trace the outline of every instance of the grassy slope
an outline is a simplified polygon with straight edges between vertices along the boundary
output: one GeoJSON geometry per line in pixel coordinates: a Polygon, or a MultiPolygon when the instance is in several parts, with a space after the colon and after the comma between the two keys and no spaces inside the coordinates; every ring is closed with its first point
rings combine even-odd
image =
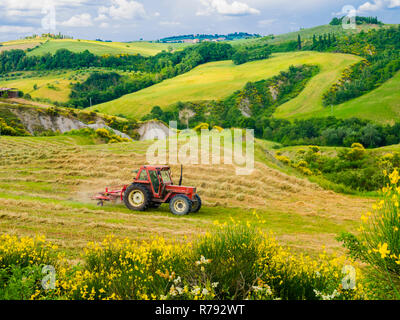
{"type": "Polygon", "coordinates": [[[339,118],[347,118],[356,117],[373,120],[382,123],[392,123],[400,120],[400,71],[393,78],[389,80],[380,87],[367,94],[332,108],[322,106],[322,97],[318,100],[310,100],[315,102],[310,104],[309,96],[313,94],[312,90],[323,82],[318,83],[313,80],[302,95],[279,107],[275,115],[279,117],[292,119],[329,116],[333,115],[339,118]]]}
{"type": "MultiPolygon", "coordinates": [[[[19,235],[43,234],[74,255],[89,241],[99,241],[111,233],[120,238],[149,239],[155,235],[161,235],[171,239],[184,240],[184,237],[208,231],[215,220],[229,221],[230,217],[244,221],[259,221],[252,213],[255,208],[265,223],[259,224],[263,229],[274,231],[283,242],[310,252],[318,252],[324,243],[329,249],[341,247],[334,239],[335,235],[342,230],[355,230],[360,214],[369,207],[369,200],[339,195],[321,189],[305,180],[299,179],[267,166],[265,155],[257,151],[256,171],[250,176],[236,176],[234,167],[227,165],[204,165],[186,166],[183,184],[197,186],[205,205],[201,212],[183,217],[172,216],[166,205],[157,210],[143,213],[130,212],[121,204],[109,204],[102,208],[96,206],[89,199],[94,192],[102,190],[103,186],[129,183],[132,169],[146,163],[144,154],[151,142],[139,142],[111,145],[81,145],[81,138],[63,137],[24,138],[0,137],[0,149],[3,153],[0,159],[0,232],[12,232],[19,235]]],[[[173,166],[173,173],[176,180],[179,175],[179,166],[173,166]]],[[[262,147],[269,147],[266,142],[262,147]]]]}
{"type": "Polygon", "coordinates": [[[88,50],[94,54],[99,55],[109,54],[114,55],[123,53],[132,54],[140,54],[146,56],[155,55],[163,50],[167,50],[170,45],[175,49],[181,48],[185,45],[179,44],[172,44],[172,45],[144,42],[121,43],[117,42],[101,42],[85,40],[50,40],[28,54],[29,55],[42,55],[46,53],[54,53],[60,49],[67,49],[74,52],[81,52],[88,50]]]}
{"type": "MultiPolygon", "coordinates": [[[[319,64],[322,69],[320,74],[314,78],[312,88],[311,100],[307,103],[318,103],[323,91],[335,82],[343,69],[349,65],[359,61],[358,57],[349,55],[311,52],[298,52],[292,53],[275,54],[271,59],[252,62],[237,67],[230,61],[226,61],[210,63],[200,66],[188,73],[166,81],[151,87],[110,102],[91,107],[101,112],[113,114],[124,114],[138,118],[150,112],[153,106],[158,105],[164,108],[179,101],[188,101],[218,99],[226,97],[233,92],[242,88],[247,82],[270,78],[282,71],[288,69],[290,65],[311,64],[319,64]]],[[[305,99],[310,100],[309,95],[305,99]]]]}
{"type": "Polygon", "coordinates": [[[365,95],[334,107],[332,114],[330,107],[328,110],[324,110],[323,115],[333,114],[335,116],[341,118],[357,117],[372,120],[383,123],[392,123],[396,121],[400,121],[400,71],[393,78],[389,80],[380,87],[365,95]]]}

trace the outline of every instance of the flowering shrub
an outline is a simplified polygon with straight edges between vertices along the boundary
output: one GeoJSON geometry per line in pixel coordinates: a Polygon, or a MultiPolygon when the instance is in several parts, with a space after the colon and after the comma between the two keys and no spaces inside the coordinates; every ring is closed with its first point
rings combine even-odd
{"type": "MultiPolygon", "coordinates": [[[[30,273],[35,275],[33,279],[27,281],[22,285],[18,283],[18,288],[27,288],[27,294],[20,294],[17,299],[76,299],[80,300],[111,299],[151,299],[155,300],[172,299],[268,299],[360,299],[364,297],[359,275],[356,283],[351,287],[343,287],[345,275],[342,271],[343,265],[350,263],[343,258],[329,257],[324,251],[317,260],[307,256],[294,254],[289,250],[280,246],[271,235],[262,232],[249,224],[238,223],[234,222],[230,224],[218,224],[215,230],[185,245],[174,243],[167,243],[161,238],[148,243],[141,243],[109,237],[99,244],[90,243],[83,254],[83,264],[72,267],[62,263],[57,264],[51,260],[46,250],[37,250],[34,240],[23,239],[20,243],[27,243],[27,249],[17,249],[10,254],[11,247],[2,243],[0,254],[1,260],[20,268],[13,274],[23,277],[30,273]],[[54,289],[46,290],[40,288],[39,276],[41,263],[55,263],[57,276],[54,289]],[[20,264],[22,258],[26,263],[20,264]]],[[[0,275],[7,269],[2,263],[0,275]]],[[[11,288],[15,277],[7,283],[11,288]]],[[[2,277],[1,284],[4,289],[4,281],[2,277]]],[[[3,294],[3,298],[7,299],[9,295],[3,294]]],[[[18,239],[14,238],[13,243],[18,243],[18,239]]],[[[47,248],[53,248],[48,243],[47,248]]]]}
{"type": "Polygon", "coordinates": [[[40,237],[30,238],[24,237],[20,239],[15,236],[5,235],[0,235],[0,300],[7,299],[15,300],[35,298],[41,299],[52,298],[56,298],[55,292],[47,292],[43,289],[42,282],[45,276],[43,267],[48,265],[57,268],[63,260],[62,256],[55,253],[56,247],[45,241],[45,237],[40,237]]]}
{"type": "Polygon", "coordinates": [[[342,239],[352,255],[357,257],[368,264],[371,268],[370,272],[373,280],[371,285],[377,290],[382,292],[384,298],[395,298],[400,299],[400,211],[399,207],[400,197],[399,173],[396,168],[391,174],[384,173],[390,182],[382,189],[382,199],[373,205],[372,212],[362,213],[361,220],[360,233],[359,237],[348,235],[342,239]]]}

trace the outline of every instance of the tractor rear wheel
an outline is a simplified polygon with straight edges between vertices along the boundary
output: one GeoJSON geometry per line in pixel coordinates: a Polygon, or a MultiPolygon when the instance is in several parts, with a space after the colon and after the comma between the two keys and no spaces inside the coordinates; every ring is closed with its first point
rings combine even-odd
{"type": "Polygon", "coordinates": [[[192,208],[191,212],[194,213],[198,212],[201,209],[202,203],[200,196],[197,193],[193,198],[192,204],[192,208]]]}
{"type": "Polygon", "coordinates": [[[133,184],[127,188],[124,194],[124,202],[127,207],[131,210],[138,211],[144,211],[149,207],[151,200],[151,196],[150,192],[145,186],[138,184],[133,184]]]}
{"type": "Polygon", "coordinates": [[[187,196],[183,195],[175,195],[171,200],[169,206],[170,206],[170,210],[173,214],[178,215],[186,215],[190,213],[192,209],[192,202],[187,196]]]}

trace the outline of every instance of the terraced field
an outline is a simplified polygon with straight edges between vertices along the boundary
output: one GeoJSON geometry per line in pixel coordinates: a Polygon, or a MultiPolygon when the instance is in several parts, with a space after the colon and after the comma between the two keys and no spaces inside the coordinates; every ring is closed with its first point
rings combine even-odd
{"type": "Polygon", "coordinates": [[[54,54],[58,49],[67,49],[73,52],[82,52],[87,50],[97,55],[103,55],[108,54],[112,55],[123,54],[140,54],[144,56],[151,56],[156,54],[171,47],[176,50],[181,49],[188,44],[168,44],[144,42],[132,42],[128,43],[112,42],[105,42],[85,40],[49,40],[38,48],[28,53],[28,55],[42,55],[48,53],[54,54]]]}
{"type": "MultiPolygon", "coordinates": [[[[321,72],[311,80],[306,88],[297,99],[298,103],[289,109],[295,112],[301,112],[302,108],[310,109],[322,108],[322,94],[339,78],[341,73],[346,67],[359,61],[360,58],[352,55],[310,52],[296,52],[276,54],[270,59],[252,62],[237,66],[231,61],[214,62],[199,66],[190,72],[137,92],[103,104],[93,106],[91,110],[98,110],[104,113],[115,114],[123,114],[134,117],[140,118],[150,112],[152,108],[157,105],[165,109],[172,104],[181,101],[190,101],[220,99],[228,96],[235,91],[243,88],[247,82],[260,80],[269,78],[287,69],[292,65],[312,64],[321,66],[321,72]]],[[[281,112],[278,116],[287,116],[281,112]]]]}
{"type": "MultiPolygon", "coordinates": [[[[198,213],[183,217],[172,216],[166,205],[155,211],[142,213],[130,212],[121,204],[110,204],[99,208],[89,200],[92,193],[101,191],[103,187],[128,183],[132,174],[132,170],[145,163],[145,153],[150,142],[139,142],[110,145],[79,145],[80,140],[70,137],[23,138],[0,137],[0,232],[23,235],[43,234],[59,245],[73,258],[88,241],[101,241],[106,235],[113,234],[120,238],[147,239],[159,234],[167,238],[180,240],[208,230],[215,220],[222,222],[231,220],[257,221],[264,230],[273,230],[281,241],[308,252],[318,252],[322,245],[327,245],[328,250],[340,248],[334,238],[341,230],[354,230],[361,214],[371,205],[369,200],[339,195],[322,189],[306,180],[290,176],[270,166],[262,148],[267,144],[258,142],[256,169],[251,176],[236,176],[234,167],[230,165],[209,166],[205,165],[186,166],[183,184],[197,186],[206,206],[198,213]],[[259,215],[260,220],[253,215],[255,209],[259,215]]],[[[173,167],[174,178],[178,180],[179,168],[173,167]]]]}

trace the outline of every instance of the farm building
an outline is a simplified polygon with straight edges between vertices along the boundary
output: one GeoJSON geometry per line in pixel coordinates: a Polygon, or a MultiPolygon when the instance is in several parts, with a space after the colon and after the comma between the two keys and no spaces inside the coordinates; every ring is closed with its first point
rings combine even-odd
{"type": "Polygon", "coordinates": [[[10,88],[0,88],[0,98],[3,97],[13,98],[17,98],[18,96],[18,91],[14,89],[10,88]]]}

